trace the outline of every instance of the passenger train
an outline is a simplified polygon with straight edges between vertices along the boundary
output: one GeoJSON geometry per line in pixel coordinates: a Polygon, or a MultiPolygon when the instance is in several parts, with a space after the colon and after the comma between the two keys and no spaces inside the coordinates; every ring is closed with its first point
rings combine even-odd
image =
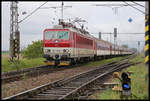
{"type": "Polygon", "coordinates": [[[87,61],[99,59],[99,58],[104,57],[122,55],[128,55],[133,53],[132,51],[126,48],[121,47],[113,44],[109,42],[99,39],[89,34],[89,32],[88,32],[82,28],[78,28],[72,24],[71,23],[59,22],[59,24],[54,26],[52,29],[45,29],[43,33],[44,51],[44,58],[46,58],[46,64],[50,65],[65,66],[72,64],[75,64],[80,61],[87,61]]]}

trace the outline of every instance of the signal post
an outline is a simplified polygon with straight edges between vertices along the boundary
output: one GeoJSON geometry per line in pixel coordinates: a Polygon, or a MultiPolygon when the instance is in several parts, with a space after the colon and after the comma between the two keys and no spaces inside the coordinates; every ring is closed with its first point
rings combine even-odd
{"type": "Polygon", "coordinates": [[[145,4],[145,13],[146,11],[145,20],[145,50],[144,48],[145,52],[145,66],[147,70],[146,69],[147,72],[145,76],[145,81],[147,81],[147,79],[149,75],[148,76],[149,70],[149,1],[146,1],[145,4]]]}
{"type": "Polygon", "coordinates": [[[146,1],[145,6],[146,15],[145,16],[145,63],[148,67],[149,63],[149,3],[150,2],[146,1]]]}

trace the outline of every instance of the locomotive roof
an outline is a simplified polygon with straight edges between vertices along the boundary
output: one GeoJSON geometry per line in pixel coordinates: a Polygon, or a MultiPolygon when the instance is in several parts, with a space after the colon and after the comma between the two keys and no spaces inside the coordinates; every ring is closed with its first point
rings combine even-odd
{"type": "MultiPolygon", "coordinates": [[[[69,29],[71,31],[76,32],[82,35],[92,38],[96,39],[96,40],[104,42],[106,44],[114,46],[114,44],[110,42],[97,38],[92,35],[88,32],[84,30],[86,33],[80,32],[82,31],[78,28],[71,27],[67,26],[59,25],[54,25],[53,28],[50,28],[51,29],[69,29]]],[[[121,46],[115,45],[115,47],[120,48],[126,50],[130,50],[127,48],[125,48],[121,46]]],[[[48,29],[49,29],[49,28],[48,28],[48,29]]]]}

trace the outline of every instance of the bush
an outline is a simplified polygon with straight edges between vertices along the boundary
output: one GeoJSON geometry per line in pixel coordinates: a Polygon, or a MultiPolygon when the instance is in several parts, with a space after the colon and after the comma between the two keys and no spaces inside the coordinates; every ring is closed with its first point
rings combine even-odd
{"type": "Polygon", "coordinates": [[[23,55],[24,58],[33,58],[42,57],[43,55],[43,40],[39,40],[37,41],[32,41],[32,44],[31,45],[27,45],[29,46],[24,50],[23,55]]]}

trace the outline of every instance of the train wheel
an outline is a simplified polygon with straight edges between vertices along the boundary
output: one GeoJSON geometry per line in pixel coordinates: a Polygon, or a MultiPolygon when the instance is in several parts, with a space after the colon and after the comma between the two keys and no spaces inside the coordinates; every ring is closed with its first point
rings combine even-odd
{"type": "Polygon", "coordinates": [[[77,62],[73,59],[71,59],[71,63],[69,64],[73,65],[76,65],[77,62]]]}

